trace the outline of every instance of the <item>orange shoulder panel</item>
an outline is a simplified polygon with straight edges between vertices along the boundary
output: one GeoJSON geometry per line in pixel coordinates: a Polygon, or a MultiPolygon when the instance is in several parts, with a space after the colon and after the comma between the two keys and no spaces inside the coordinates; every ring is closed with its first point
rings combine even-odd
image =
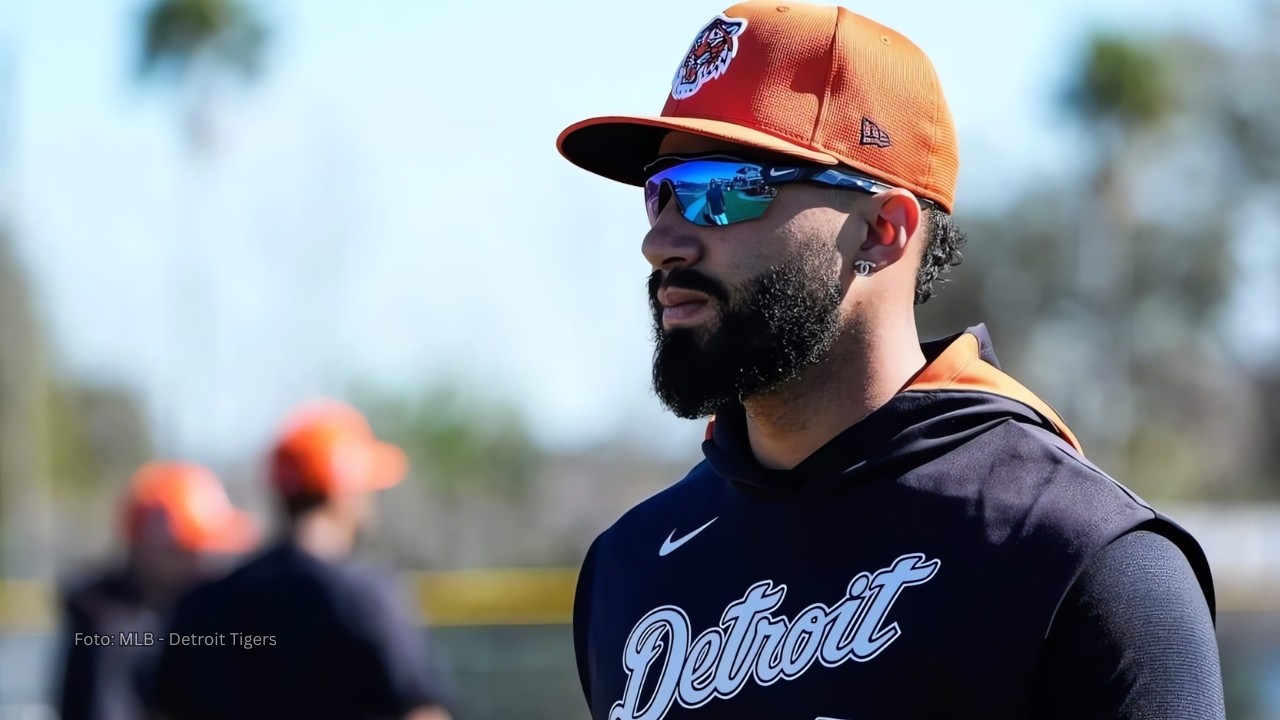
{"type": "Polygon", "coordinates": [[[950,345],[904,389],[911,391],[966,390],[985,392],[1004,396],[1029,406],[1050,421],[1060,435],[1083,455],[1083,450],[1078,440],[1062,419],[1049,405],[1020,383],[980,357],[978,341],[974,335],[966,333],[950,345]]]}

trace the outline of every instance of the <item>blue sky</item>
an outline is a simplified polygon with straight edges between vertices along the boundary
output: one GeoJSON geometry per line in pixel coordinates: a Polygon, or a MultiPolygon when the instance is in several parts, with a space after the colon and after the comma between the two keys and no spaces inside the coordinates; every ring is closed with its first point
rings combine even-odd
{"type": "MultiPolygon", "coordinates": [[[[140,3],[135,0],[13,0],[0,7],[0,58],[14,62],[14,84],[0,106],[14,134],[7,173],[22,259],[28,263],[59,366],[78,375],[124,383],[138,390],[169,431],[160,436],[166,451],[201,455],[236,452],[264,437],[289,404],[355,380],[407,393],[446,376],[520,404],[549,444],[587,443],[625,430],[658,449],[696,446],[701,426],[667,418],[648,391],[650,349],[640,241],[647,226],[640,193],[573,168],[555,153],[554,138],[569,123],[596,114],[657,113],[692,34],[726,4],[701,0],[660,0],[649,4],[547,0],[543,2],[427,3],[410,0],[276,0],[262,5],[277,28],[264,82],[226,98],[218,155],[196,164],[178,144],[176,107],[161,93],[133,85],[129,73],[140,3]]],[[[1249,0],[1225,0],[1210,10],[1194,0],[977,0],[970,2],[874,0],[844,5],[904,32],[934,59],[957,121],[963,155],[958,204],[995,205],[1011,188],[1060,171],[1078,157],[1076,137],[1051,107],[1067,61],[1090,26],[1109,25],[1144,31],[1188,25],[1221,35],[1242,30],[1249,0]]]]}

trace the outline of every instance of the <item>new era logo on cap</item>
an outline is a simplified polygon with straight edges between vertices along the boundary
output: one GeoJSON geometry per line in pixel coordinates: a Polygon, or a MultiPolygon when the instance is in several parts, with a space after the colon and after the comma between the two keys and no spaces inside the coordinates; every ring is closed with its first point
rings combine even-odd
{"type": "Polygon", "coordinates": [[[865,146],[869,145],[883,148],[887,148],[891,146],[891,140],[888,134],[874,122],[865,117],[862,119],[860,144],[865,146]]]}

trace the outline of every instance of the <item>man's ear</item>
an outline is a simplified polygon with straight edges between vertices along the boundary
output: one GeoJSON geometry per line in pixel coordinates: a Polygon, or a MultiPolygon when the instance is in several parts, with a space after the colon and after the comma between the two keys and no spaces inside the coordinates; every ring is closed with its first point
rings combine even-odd
{"type": "Polygon", "coordinates": [[[870,262],[875,270],[880,270],[896,262],[905,255],[908,245],[917,232],[922,221],[922,214],[918,202],[907,190],[893,189],[872,197],[864,219],[868,226],[865,240],[852,260],[870,262]]]}

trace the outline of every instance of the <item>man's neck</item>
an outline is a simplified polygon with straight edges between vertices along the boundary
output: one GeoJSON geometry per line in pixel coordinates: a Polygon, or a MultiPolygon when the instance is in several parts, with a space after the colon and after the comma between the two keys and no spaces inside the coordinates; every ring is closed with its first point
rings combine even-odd
{"type": "Polygon", "coordinates": [[[330,560],[345,557],[352,552],[355,542],[355,532],[324,512],[314,512],[299,519],[290,531],[294,544],[311,555],[323,559],[330,560]]]}
{"type": "Polygon", "coordinates": [[[855,339],[850,335],[836,346],[824,361],[812,367],[801,377],[774,393],[745,402],[748,437],[755,457],[760,464],[773,469],[792,469],[838,435],[864,418],[896,395],[926,364],[913,323],[888,323],[855,339]]]}

